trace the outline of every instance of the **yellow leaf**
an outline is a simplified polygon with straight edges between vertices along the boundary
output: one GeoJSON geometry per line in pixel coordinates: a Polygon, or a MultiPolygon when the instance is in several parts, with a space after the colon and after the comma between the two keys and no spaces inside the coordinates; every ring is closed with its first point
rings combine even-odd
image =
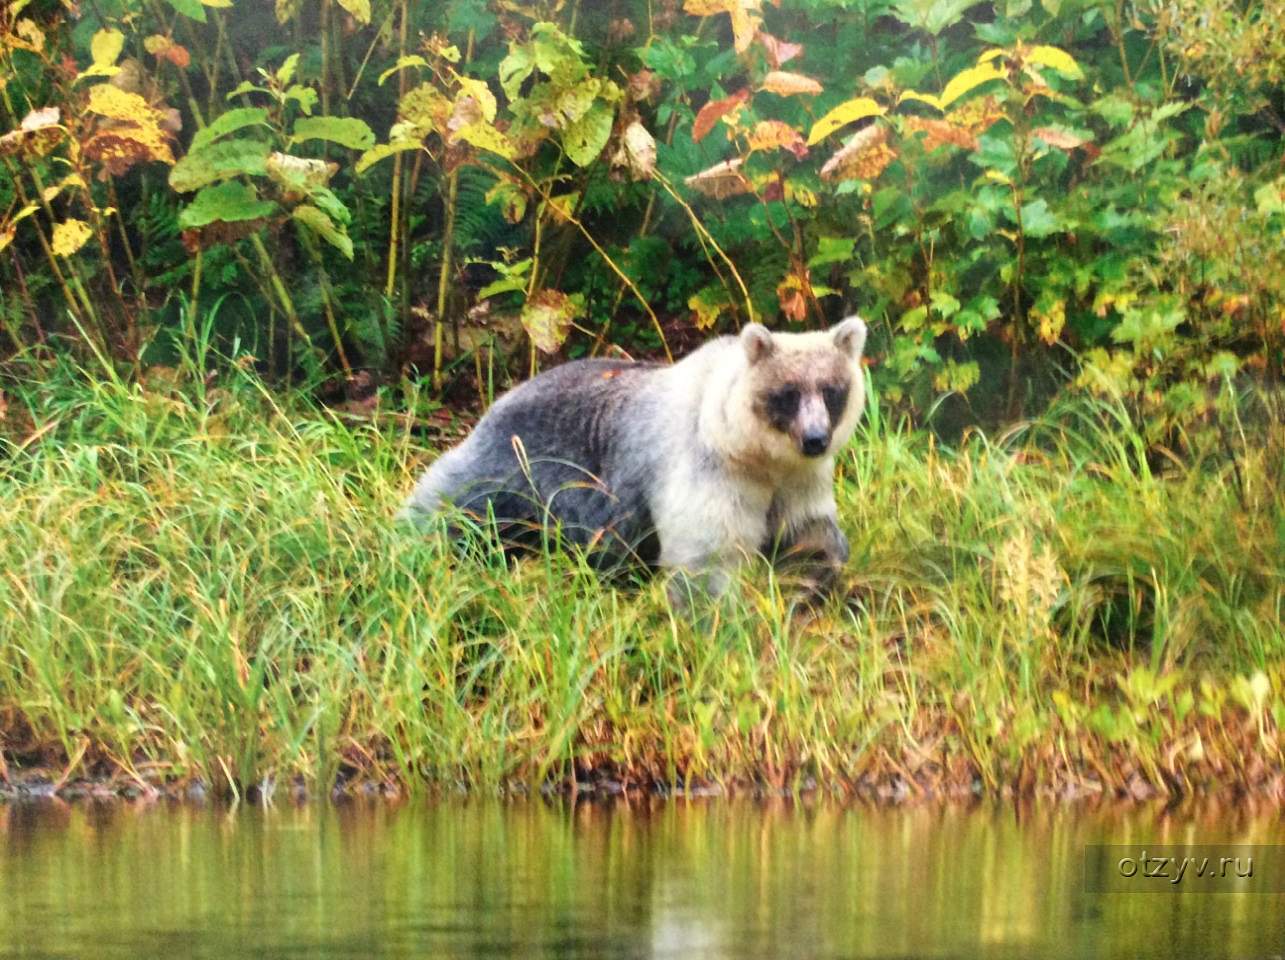
{"type": "Polygon", "coordinates": [[[930,105],[939,110],[945,110],[940,98],[932,94],[925,94],[912,90],[907,90],[902,93],[899,98],[899,103],[908,100],[922,102],[930,105]]]}
{"type": "Polygon", "coordinates": [[[505,135],[490,123],[480,120],[469,124],[456,131],[453,136],[453,140],[466,142],[478,148],[483,149],[507,159],[514,159],[516,152],[513,145],[505,135]]]}
{"type": "Polygon", "coordinates": [[[733,32],[735,50],[739,53],[744,53],[756,37],[762,24],[762,18],[741,6],[731,11],[730,16],[733,32]]]}
{"type": "Polygon", "coordinates": [[[983,53],[978,59],[979,64],[989,62],[997,58],[1005,55],[1006,51],[1002,49],[996,48],[983,53]]]}
{"type": "Polygon", "coordinates": [[[867,97],[857,97],[843,103],[831,110],[813,125],[807,141],[809,146],[818,142],[842,127],[861,119],[872,116],[882,116],[886,110],[872,99],[867,97]]]}
{"type": "Polygon", "coordinates": [[[1039,45],[1025,51],[1025,62],[1049,67],[1067,76],[1078,79],[1083,77],[1082,70],[1072,56],[1055,46],[1039,45]]]}
{"type": "Polygon", "coordinates": [[[457,101],[464,96],[470,96],[475,100],[481,110],[483,119],[490,123],[494,121],[498,110],[498,105],[495,97],[485,82],[479,79],[460,75],[456,77],[461,92],[457,95],[457,101]]]}
{"type": "Polygon", "coordinates": [[[947,84],[940,97],[940,103],[942,110],[965,94],[977,87],[992,80],[1007,78],[1007,71],[989,62],[965,70],[953,77],[947,84]]]}
{"type": "Polygon", "coordinates": [[[70,219],[64,222],[56,224],[52,234],[52,249],[55,254],[66,257],[76,253],[89,239],[93,235],[90,227],[82,221],[77,219],[70,219]]]}
{"type": "Polygon", "coordinates": [[[686,0],[683,8],[685,12],[697,16],[707,16],[722,13],[729,13],[738,7],[736,0],[686,0]]]}
{"type": "MultiPolygon", "coordinates": [[[[338,0],[339,5],[351,15],[359,22],[363,24],[369,24],[371,19],[371,7],[370,0],[338,0]]],[[[208,0],[202,0],[202,2],[208,3],[208,0]]]]}
{"type": "Polygon", "coordinates": [[[801,74],[777,70],[767,73],[759,89],[775,93],[782,96],[788,96],[798,94],[818,94],[824,91],[822,85],[814,79],[801,74]]]}
{"type": "Polygon", "coordinates": [[[113,119],[141,123],[149,121],[156,123],[160,114],[149,106],[145,99],[139,95],[122,90],[110,84],[99,84],[90,88],[87,108],[90,112],[113,119]]]}
{"type": "Polygon", "coordinates": [[[124,34],[117,30],[97,30],[91,41],[92,65],[80,74],[79,78],[91,76],[114,76],[119,70],[115,63],[122,51],[125,39],[124,34]]]}
{"type": "Polygon", "coordinates": [[[199,0],[205,6],[213,8],[222,9],[231,8],[233,5],[233,0],[199,0]]]}

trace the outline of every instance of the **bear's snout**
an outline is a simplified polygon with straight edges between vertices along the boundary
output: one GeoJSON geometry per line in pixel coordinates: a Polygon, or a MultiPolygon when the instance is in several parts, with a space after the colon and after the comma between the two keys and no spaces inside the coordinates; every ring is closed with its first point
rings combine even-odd
{"type": "Polygon", "coordinates": [[[807,457],[815,457],[823,455],[827,450],[830,438],[829,431],[816,431],[804,434],[800,443],[801,452],[807,457]]]}

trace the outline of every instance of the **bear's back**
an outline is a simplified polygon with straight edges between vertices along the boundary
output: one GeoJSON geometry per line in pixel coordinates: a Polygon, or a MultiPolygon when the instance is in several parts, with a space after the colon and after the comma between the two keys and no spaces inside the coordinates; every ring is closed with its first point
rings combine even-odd
{"type": "Polygon", "coordinates": [[[550,515],[561,523],[564,536],[576,543],[601,542],[609,554],[630,553],[654,563],[655,548],[648,497],[659,449],[652,436],[662,425],[658,417],[658,374],[667,368],[659,364],[606,359],[584,359],[556,366],[503,395],[481,420],[464,446],[469,449],[449,493],[458,506],[480,516],[492,515],[502,522],[512,540],[525,526],[534,531],[550,515]]]}

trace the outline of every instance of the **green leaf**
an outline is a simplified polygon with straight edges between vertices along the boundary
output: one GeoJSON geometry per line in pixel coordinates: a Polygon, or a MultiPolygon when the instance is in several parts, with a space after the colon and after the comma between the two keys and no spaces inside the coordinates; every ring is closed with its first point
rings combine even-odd
{"type": "Polygon", "coordinates": [[[608,106],[596,101],[591,108],[580,118],[566,128],[562,135],[563,146],[568,156],[577,166],[587,167],[597,159],[610,138],[614,120],[614,113],[608,106]]]}
{"type": "Polygon", "coordinates": [[[411,67],[426,67],[428,64],[424,57],[417,55],[400,56],[393,66],[383,71],[378,78],[378,84],[382,86],[389,77],[404,69],[411,67]]]}
{"type": "Polygon", "coordinates": [[[204,7],[199,0],[167,0],[170,6],[178,12],[201,23],[207,22],[207,18],[204,7]]]}
{"type": "Polygon", "coordinates": [[[198,152],[190,153],[178,161],[170,172],[169,181],[171,187],[181,193],[191,192],[212,183],[240,175],[258,176],[266,174],[266,161],[271,148],[266,142],[246,139],[233,139],[211,144],[198,152]]]}
{"type": "Polygon", "coordinates": [[[511,44],[509,52],[499,65],[498,74],[501,86],[510,101],[516,101],[519,97],[521,86],[534,70],[535,65],[530,46],[526,44],[511,44]]]}
{"type": "Polygon", "coordinates": [[[930,296],[930,302],[934,311],[944,319],[948,319],[960,310],[960,303],[958,299],[945,291],[931,291],[930,296]]]}
{"type": "Polygon", "coordinates": [[[892,15],[908,25],[926,31],[935,37],[947,28],[961,21],[964,13],[972,7],[979,4],[982,0],[897,0],[893,5],[892,15]]]}
{"type": "Polygon", "coordinates": [[[287,102],[294,100],[306,116],[311,116],[314,108],[318,101],[318,93],[314,88],[298,84],[293,84],[286,89],[283,95],[283,100],[287,102]]]}
{"type": "Polygon", "coordinates": [[[267,125],[268,115],[267,110],[254,107],[243,107],[226,111],[196,133],[189,149],[189,154],[201,150],[217,140],[237,130],[254,125],[267,125]]]}
{"type": "Polygon", "coordinates": [[[1043,238],[1061,230],[1062,226],[1058,218],[1049,208],[1046,200],[1042,198],[1023,205],[1021,209],[1021,217],[1022,231],[1025,236],[1032,238],[1043,238]]]}
{"type": "Polygon", "coordinates": [[[236,97],[253,92],[267,94],[271,92],[265,87],[256,85],[247,80],[240,83],[225,95],[225,99],[230,100],[236,97]]]}
{"type": "Polygon", "coordinates": [[[809,259],[808,265],[811,269],[835,263],[848,263],[853,257],[856,241],[854,237],[823,236],[818,238],[816,253],[809,259]]]}
{"type": "Polygon", "coordinates": [[[314,206],[302,205],[293,210],[291,215],[297,224],[316,235],[320,236],[343,253],[347,259],[353,260],[353,248],[352,241],[341,227],[336,225],[326,213],[314,206]]]}
{"type": "Polygon", "coordinates": [[[300,53],[292,53],[285,59],[275,73],[275,79],[280,86],[284,87],[292,83],[297,70],[298,64],[300,57],[300,53]]]}
{"type": "Polygon", "coordinates": [[[266,218],[276,211],[277,206],[273,201],[260,200],[254,187],[233,180],[205,187],[198,192],[191,203],[178,214],[178,225],[183,229],[193,229],[217,222],[240,222],[266,218]]]}
{"type": "Polygon", "coordinates": [[[364,121],[356,118],[323,116],[300,118],[294,123],[290,144],[302,142],[311,139],[319,139],[335,143],[356,150],[367,150],[374,146],[376,141],[374,133],[364,121]]]}

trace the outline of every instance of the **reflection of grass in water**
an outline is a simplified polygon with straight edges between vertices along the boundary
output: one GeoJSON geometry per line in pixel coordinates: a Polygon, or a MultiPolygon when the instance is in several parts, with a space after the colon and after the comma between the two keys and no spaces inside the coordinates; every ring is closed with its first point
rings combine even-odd
{"type": "Polygon", "coordinates": [[[699,956],[703,958],[880,957],[1062,958],[1155,956],[1158,943],[1173,957],[1269,957],[1280,947],[1279,904],[1274,896],[1093,896],[1085,893],[1085,844],[1106,842],[1147,844],[1216,838],[1270,845],[1285,836],[1275,809],[1254,815],[1242,805],[1186,804],[1176,812],[1160,805],[1084,804],[1054,809],[1037,803],[926,805],[889,809],[789,801],[675,803],[632,800],[631,804],[489,803],[278,805],[229,812],[207,806],[0,804],[0,862],[7,897],[0,918],[0,938],[38,956],[134,957],[155,955],[159,938],[182,936],[205,956],[496,957],[699,956]]]}
{"type": "Polygon", "coordinates": [[[593,767],[633,781],[884,782],[914,774],[930,785],[1063,786],[1087,779],[1116,788],[1177,789],[1202,782],[1260,784],[1279,766],[1277,727],[1285,717],[1285,508],[1280,434],[1233,449],[1239,480],[1222,442],[1215,457],[1195,451],[1158,473],[1116,409],[1077,405],[1000,440],[972,437],[959,452],[872,419],[841,462],[840,517],[852,540],[852,605],[834,604],[809,624],[793,623],[779,587],[762,567],[750,569],[731,600],[691,622],[670,614],[659,582],[634,592],[607,589],[582,562],[543,554],[510,568],[494,555],[466,563],[390,521],[421,459],[401,428],[352,427],[301,403],[277,404],[248,376],[231,370],[220,387],[158,385],[142,391],[46,369],[39,385],[11,389],[0,484],[0,743],[8,760],[161,777],[203,776],[222,790],[297,775],[326,786],[337,778],[390,779],[412,786],[564,777],[593,767]]]}

